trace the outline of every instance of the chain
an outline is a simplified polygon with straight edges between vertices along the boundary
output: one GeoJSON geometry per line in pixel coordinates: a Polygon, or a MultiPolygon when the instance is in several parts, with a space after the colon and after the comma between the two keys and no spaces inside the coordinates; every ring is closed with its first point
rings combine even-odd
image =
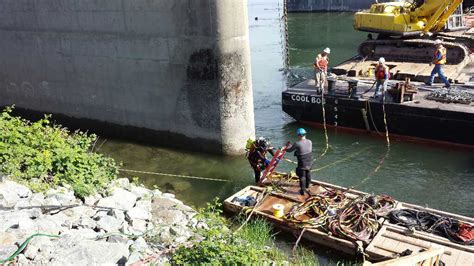
{"type": "Polygon", "coordinates": [[[282,36],[284,37],[283,44],[283,60],[285,65],[285,69],[288,71],[290,68],[290,56],[289,52],[290,48],[289,39],[288,18],[288,0],[283,0],[283,15],[281,19],[283,22],[283,31],[282,36]]]}

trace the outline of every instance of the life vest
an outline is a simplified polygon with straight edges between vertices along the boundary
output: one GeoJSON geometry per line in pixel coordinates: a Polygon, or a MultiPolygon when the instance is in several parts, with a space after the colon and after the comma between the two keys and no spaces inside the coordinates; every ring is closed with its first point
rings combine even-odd
{"type": "Polygon", "coordinates": [[[376,68],[375,71],[377,81],[378,80],[382,80],[386,79],[385,74],[387,71],[388,73],[387,79],[390,79],[390,73],[389,68],[390,67],[379,64],[376,68]]]}
{"type": "Polygon", "coordinates": [[[434,58],[434,63],[438,65],[441,65],[446,64],[446,49],[445,47],[441,47],[435,51],[434,58]],[[439,60],[437,59],[440,52],[441,56],[441,58],[439,60]]]}
{"type": "Polygon", "coordinates": [[[317,55],[314,65],[315,68],[321,70],[327,70],[329,62],[329,60],[327,56],[324,56],[324,57],[320,54],[317,55]]]}

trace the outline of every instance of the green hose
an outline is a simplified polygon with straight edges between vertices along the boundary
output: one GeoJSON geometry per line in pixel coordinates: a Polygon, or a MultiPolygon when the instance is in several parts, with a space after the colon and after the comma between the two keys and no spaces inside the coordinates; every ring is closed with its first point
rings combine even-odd
{"type": "Polygon", "coordinates": [[[61,236],[57,235],[51,235],[47,234],[37,233],[38,234],[34,234],[27,238],[19,247],[11,256],[3,260],[0,260],[0,264],[2,264],[12,260],[18,256],[26,247],[31,240],[35,237],[39,236],[43,236],[53,238],[58,238],[61,236]]]}

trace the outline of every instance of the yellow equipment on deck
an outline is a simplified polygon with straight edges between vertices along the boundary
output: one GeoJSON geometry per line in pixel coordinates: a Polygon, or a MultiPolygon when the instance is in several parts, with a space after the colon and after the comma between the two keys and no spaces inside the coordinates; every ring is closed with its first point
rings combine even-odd
{"type": "Polygon", "coordinates": [[[462,0],[406,0],[371,4],[370,9],[358,12],[354,15],[354,26],[356,30],[378,33],[376,39],[371,36],[359,46],[359,54],[368,60],[377,60],[382,57],[391,62],[404,62],[427,63],[431,62],[435,49],[434,38],[441,38],[448,51],[448,64],[463,67],[469,62],[469,54],[474,45],[472,36],[467,34],[461,19],[462,12],[458,15],[455,11],[462,6],[462,0]],[[447,24],[451,25],[450,29],[457,32],[450,32],[447,38],[443,38],[442,35],[448,35],[444,30],[447,24]],[[450,15],[453,18],[450,22],[450,15]]]}
{"type": "Polygon", "coordinates": [[[462,0],[415,0],[413,1],[404,1],[380,3],[373,4],[369,10],[362,11],[355,14],[354,27],[357,30],[393,35],[404,36],[417,35],[430,32],[436,33],[442,30],[445,26],[449,18],[462,3],[462,0]]]}

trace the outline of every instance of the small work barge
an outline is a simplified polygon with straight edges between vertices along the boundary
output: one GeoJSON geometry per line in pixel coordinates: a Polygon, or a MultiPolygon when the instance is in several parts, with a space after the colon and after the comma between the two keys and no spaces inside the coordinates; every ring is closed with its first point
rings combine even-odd
{"type": "Polygon", "coordinates": [[[446,265],[474,265],[473,218],[467,217],[397,201],[387,195],[377,196],[352,189],[317,181],[313,181],[306,195],[300,195],[298,183],[289,175],[278,173],[273,175],[270,181],[260,186],[248,186],[224,201],[224,207],[227,212],[235,214],[251,208],[250,216],[256,218],[264,218],[277,228],[318,244],[355,256],[363,256],[366,260],[364,265],[438,265],[442,262],[446,265]]]}

